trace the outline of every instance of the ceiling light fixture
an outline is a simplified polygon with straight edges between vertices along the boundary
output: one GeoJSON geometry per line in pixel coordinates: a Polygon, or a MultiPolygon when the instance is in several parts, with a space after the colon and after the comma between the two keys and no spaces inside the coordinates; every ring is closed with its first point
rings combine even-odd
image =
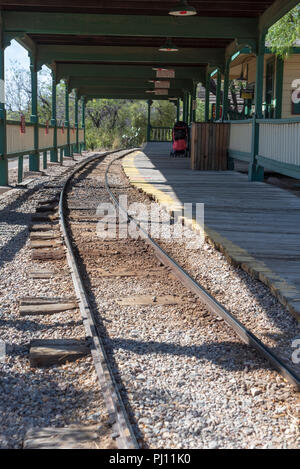
{"type": "Polygon", "coordinates": [[[179,1],[169,12],[170,15],[177,16],[192,16],[197,14],[197,12],[195,8],[187,4],[187,0],[179,0],[179,1]]]}

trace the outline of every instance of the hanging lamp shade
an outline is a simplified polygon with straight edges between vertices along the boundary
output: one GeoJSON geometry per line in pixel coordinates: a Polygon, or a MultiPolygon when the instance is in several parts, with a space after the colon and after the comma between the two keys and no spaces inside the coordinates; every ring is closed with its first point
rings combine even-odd
{"type": "Polygon", "coordinates": [[[167,38],[165,43],[159,48],[159,51],[166,52],[177,52],[179,50],[177,46],[173,44],[170,38],[167,38]]]}
{"type": "Polygon", "coordinates": [[[193,7],[188,5],[187,0],[180,0],[169,12],[170,15],[177,16],[189,16],[196,15],[197,13],[196,9],[193,7]]]}

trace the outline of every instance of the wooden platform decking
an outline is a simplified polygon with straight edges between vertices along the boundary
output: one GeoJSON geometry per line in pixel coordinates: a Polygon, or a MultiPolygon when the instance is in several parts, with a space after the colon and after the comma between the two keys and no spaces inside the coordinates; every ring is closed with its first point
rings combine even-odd
{"type": "Polygon", "coordinates": [[[265,283],[285,306],[300,320],[300,198],[287,191],[265,183],[255,182],[248,182],[247,175],[232,171],[193,171],[189,169],[190,160],[183,158],[170,158],[166,146],[161,146],[160,152],[158,145],[150,144],[142,151],[129,156],[124,160],[124,168],[132,183],[154,197],[159,202],[169,210],[179,209],[185,203],[205,203],[205,232],[209,239],[234,263],[265,283]]]}

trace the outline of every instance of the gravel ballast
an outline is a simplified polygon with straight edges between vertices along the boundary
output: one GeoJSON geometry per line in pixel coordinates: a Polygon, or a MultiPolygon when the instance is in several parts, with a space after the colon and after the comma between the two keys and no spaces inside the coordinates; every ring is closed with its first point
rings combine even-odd
{"type": "MultiPolygon", "coordinates": [[[[104,187],[104,168],[113,157],[109,156],[102,162],[93,165],[93,171],[83,170],[86,179],[76,177],[68,193],[71,233],[82,261],[81,268],[102,339],[130,419],[142,448],[300,448],[300,409],[299,394],[252,349],[240,341],[223,321],[207,312],[206,308],[155,258],[151,249],[141,240],[103,240],[96,236],[96,209],[99,203],[111,201],[104,187]],[[157,304],[124,306],[117,301],[139,295],[150,295],[152,299],[171,294],[180,299],[177,304],[162,306],[157,304]],[[107,277],[101,275],[100,270],[108,271],[122,267],[139,270],[162,269],[157,274],[107,277]]],[[[73,296],[74,292],[66,260],[39,263],[31,260],[28,225],[39,201],[53,195],[56,190],[44,187],[67,167],[52,166],[26,189],[19,189],[0,199],[2,211],[0,237],[1,261],[1,297],[0,338],[6,345],[6,356],[0,363],[0,448],[21,448],[25,432],[31,428],[62,427],[79,424],[96,425],[106,421],[107,415],[92,362],[90,357],[47,369],[29,369],[28,346],[31,339],[84,338],[84,330],[79,312],[75,310],[49,316],[20,318],[17,301],[20,296],[73,296]],[[53,279],[28,279],[27,270],[41,266],[57,272],[53,279]]],[[[197,250],[191,250],[177,242],[168,243],[164,241],[163,245],[168,252],[251,330],[288,360],[292,348],[285,349],[291,339],[299,337],[299,326],[262,284],[228,263],[224,256],[207,243],[197,250]]],[[[109,179],[117,195],[126,193],[129,200],[150,204],[148,197],[132,188],[122,170],[121,161],[113,165],[109,179]]]]}
{"type": "Polygon", "coordinates": [[[56,427],[63,427],[76,424],[89,425],[100,424],[108,418],[91,357],[82,358],[75,362],[43,369],[30,369],[28,356],[30,340],[37,339],[85,338],[80,314],[77,310],[51,315],[21,317],[18,311],[18,301],[19,297],[37,296],[62,297],[75,295],[66,260],[41,262],[31,260],[31,250],[29,246],[29,224],[39,201],[53,197],[56,192],[57,179],[72,168],[76,163],[85,157],[75,157],[74,161],[70,159],[64,161],[64,165],[51,165],[40,175],[30,175],[29,189],[17,188],[4,194],[0,200],[1,215],[0,228],[0,247],[1,253],[0,272],[1,280],[0,337],[2,347],[6,353],[0,361],[0,448],[21,448],[26,431],[33,428],[56,427]],[[27,273],[35,268],[54,270],[56,273],[52,279],[30,279],[27,273]]]}
{"type": "MultiPolygon", "coordinates": [[[[132,422],[142,445],[151,448],[300,448],[299,425],[300,410],[299,395],[255,351],[241,342],[223,321],[209,314],[206,309],[187,292],[177,280],[168,275],[153,277],[98,277],[97,268],[108,270],[124,266],[151,268],[158,265],[150,249],[141,241],[124,240],[117,242],[97,239],[95,224],[86,232],[74,218],[72,232],[82,258],[82,267],[90,286],[91,301],[98,316],[98,325],[132,422]],[[184,296],[187,300],[184,304],[168,306],[121,306],[117,300],[136,295],[166,295],[171,293],[184,296]],[[105,244],[107,250],[114,251],[113,257],[101,254],[105,244]]],[[[185,249],[184,245],[163,243],[170,253],[214,294],[213,279],[219,291],[221,303],[235,313],[238,309],[241,320],[243,311],[247,311],[243,323],[251,329],[255,323],[247,320],[251,312],[268,317],[269,309],[274,308],[287,326],[280,342],[279,351],[284,352],[284,344],[299,333],[298,325],[261,283],[228,264],[224,256],[207,243],[195,252],[185,249]],[[257,295],[261,300],[257,311],[257,295]]],[[[77,191],[85,194],[85,202],[92,201],[93,208],[84,215],[92,217],[98,204],[109,200],[103,186],[103,173],[107,159],[95,169],[84,182],[78,179],[70,194],[75,200],[77,191]]],[[[112,167],[109,179],[117,195],[126,193],[131,201],[151,203],[146,196],[130,188],[119,162],[112,167]]],[[[264,333],[274,340],[278,331],[271,319],[265,326],[264,333]]],[[[259,333],[259,324],[254,331],[259,333]]]]}

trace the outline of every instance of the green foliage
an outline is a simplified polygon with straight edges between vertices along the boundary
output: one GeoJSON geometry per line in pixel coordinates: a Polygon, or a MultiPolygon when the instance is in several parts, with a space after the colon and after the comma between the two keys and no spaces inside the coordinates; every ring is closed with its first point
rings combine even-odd
{"type": "MultiPolygon", "coordinates": [[[[88,102],[86,110],[86,131],[87,147],[92,149],[103,148],[108,149],[113,148],[128,148],[141,145],[146,142],[147,126],[147,101],[125,100],[117,100],[101,99],[88,102]]],[[[176,108],[170,101],[154,101],[151,107],[151,125],[155,126],[172,127],[176,118],[176,108]]]]}
{"type": "Polygon", "coordinates": [[[205,120],[205,102],[199,99],[197,99],[196,116],[195,120],[197,121],[195,122],[204,122],[205,120]]]}
{"type": "Polygon", "coordinates": [[[278,55],[284,59],[287,56],[291,53],[296,40],[300,38],[300,4],[299,4],[283,17],[269,29],[268,36],[267,34],[266,41],[270,47],[272,52],[278,55]]]}

